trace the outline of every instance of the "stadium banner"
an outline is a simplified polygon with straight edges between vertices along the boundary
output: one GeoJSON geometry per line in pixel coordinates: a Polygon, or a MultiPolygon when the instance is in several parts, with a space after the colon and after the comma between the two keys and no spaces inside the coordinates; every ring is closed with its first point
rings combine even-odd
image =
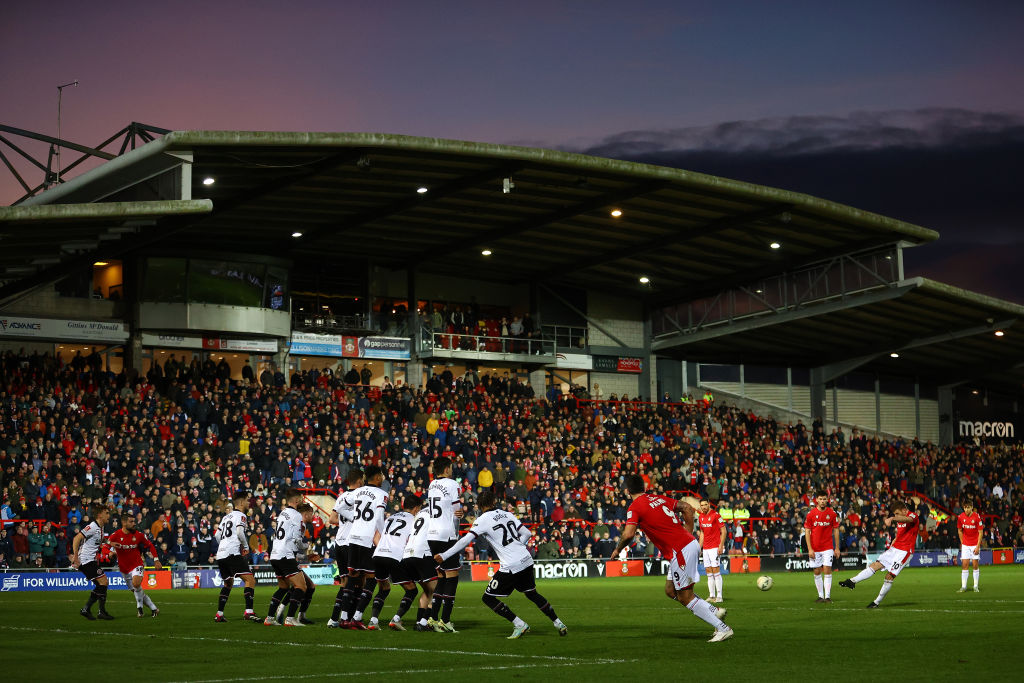
{"type": "Polygon", "coordinates": [[[409,360],[411,356],[411,346],[409,338],[375,337],[360,337],[358,340],[359,358],[409,360]]]}
{"type": "Polygon", "coordinates": [[[339,357],[344,356],[343,335],[331,335],[293,332],[290,339],[289,354],[296,355],[339,357]]]}
{"type": "MultiPolygon", "coordinates": [[[[69,569],[43,571],[7,570],[0,570],[0,592],[21,591],[45,591],[92,590],[93,584],[80,571],[69,569]]],[[[146,590],[172,589],[172,571],[145,571],[143,586],[146,590]]],[[[108,571],[107,575],[111,589],[127,589],[128,585],[120,571],[108,571]]]]}
{"type": "MultiPolygon", "coordinates": [[[[957,554],[948,550],[923,550],[921,551],[915,551],[907,565],[909,567],[946,567],[956,564],[957,560],[957,554]]],[[[991,551],[985,551],[981,552],[980,564],[991,564],[991,551]],[[988,553],[988,558],[984,557],[986,552],[988,553]]]]}
{"type": "MultiPolygon", "coordinates": [[[[220,588],[223,584],[219,569],[199,566],[172,572],[173,576],[171,580],[174,588],[220,588]]],[[[299,564],[302,569],[315,585],[332,585],[334,581],[332,565],[322,564],[299,564]]],[[[276,584],[277,578],[273,568],[268,565],[252,565],[253,573],[258,585],[276,584]]]]}
{"type": "Polygon", "coordinates": [[[12,316],[0,318],[0,337],[27,337],[45,339],[123,343],[129,339],[129,330],[126,323],[43,318],[12,316]]]}
{"type": "MultiPolygon", "coordinates": [[[[782,571],[794,572],[799,571],[811,571],[810,560],[805,556],[798,557],[778,556],[763,556],[759,557],[761,570],[782,571]]],[[[833,571],[858,571],[874,560],[868,555],[843,553],[838,559],[838,567],[834,562],[833,571]]]]}
{"type": "MultiPolygon", "coordinates": [[[[535,579],[591,578],[605,576],[606,562],[602,560],[584,559],[558,559],[554,560],[537,560],[534,564],[535,579]]],[[[479,581],[489,580],[498,569],[499,565],[495,562],[472,562],[463,564],[460,573],[460,580],[479,581]]]]}
{"type": "Polygon", "coordinates": [[[1024,438],[1024,422],[1018,413],[1014,411],[1010,405],[1000,405],[999,401],[988,402],[984,396],[961,392],[955,396],[953,408],[953,434],[955,442],[966,443],[995,443],[999,442],[1020,443],[1024,438]]]}
{"type": "Polygon", "coordinates": [[[634,374],[641,373],[643,369],[643,359],[635,357],[626,357],[602,355],[594,355],[592,358],[593,370],[598,372],[619,373],[629,373],[634,374]]]}
{"type": "Polygon", "coordinates": [[[278,352],[278,344],[276,340],[244,339],[229,339],[209,338],[194,336],[159,334],[143,332],[141,336],[143,347],[218,350],[265,353],[270,354],[278,352]]]}
{"type": "Polygon", "coordinates": [[[1014,552],[1012,548],[997,548],[992,550],[993,556],[993,564],[1012,564],[1014,561],[1014,552]]]}
{"type": "Polygon", "coordinates": [[[556,353],[555,368],[568,369],[593,370],[593,360],[590,355],[584,354],[562,353],[556,353]]]}
{"type": "Polygon", "coordinates": [[[1014,548],[1014,563],[1020,564],[1024,564],[1024,548],[1014,548]]]}
{"type": "Polygon", "coordinates": [[[605,562],[605,573],[607,577],[641,576],[645,576],[645,564],[643,560],[632,560],[614,561],[605,562]]]}
{"type": "MultiPolygon", "coordinates": [[[[662,558],[645,558],[644,563],[645,575],[650,576],[667,576],[669,571],[670,562],[662,558]]],[[[730,574],[729,562],[723,557],[720,566],[720,570],[723,575],[730,574]]],[[[702,559],[698,562],[698,573],[703,576],[706,576],[706,571],[702,559]]]]}
{"type": "Polygon", "coordinates": [[[761,569],[761,558],[758,556],[729,556],[729,565],[730,573],[740,573],[759,572],[761,569]]]}

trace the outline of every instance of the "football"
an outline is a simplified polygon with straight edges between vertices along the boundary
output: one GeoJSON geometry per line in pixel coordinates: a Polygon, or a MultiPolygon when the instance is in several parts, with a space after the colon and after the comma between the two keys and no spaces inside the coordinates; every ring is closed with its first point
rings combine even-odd
{"type": "Polygon", "coordinates": [[[773,585],[773,581],[772,577],[768,576],[760,576],[757,580],[757,587],[763,591],[767,591],[771,589],[773,585]]]}

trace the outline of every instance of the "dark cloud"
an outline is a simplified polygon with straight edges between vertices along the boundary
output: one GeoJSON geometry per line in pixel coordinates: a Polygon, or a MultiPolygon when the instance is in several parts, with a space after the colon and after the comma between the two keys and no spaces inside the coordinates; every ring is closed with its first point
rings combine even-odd
{"type": "Polygon", "coordinates": [[[907,251],[907,275],[919,274],[1024,303],[1024,193],[1019,182],[1024,175],[1024,116],[941,109],[902,112],[859,113],[846,117],[803,117],[727,123],[714,126],[666,131],[632,131],[613,135],[582,151],[587,153],[680,168],[807,193],[935,229],[941,234],[939,242],[907,251]]]}

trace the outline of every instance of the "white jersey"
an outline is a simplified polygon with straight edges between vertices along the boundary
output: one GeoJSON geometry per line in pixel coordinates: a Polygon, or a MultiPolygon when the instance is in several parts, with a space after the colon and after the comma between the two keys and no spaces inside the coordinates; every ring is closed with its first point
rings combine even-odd
{"type": "Polygon", "coordinates": [[[424,507],[416,516],[413,523],[413,529],[403,554],[403,558],[420,558],[429,556],[428,535],[427,531],[429,524],[429,511],[424,507]]]}
{"type": "Polygon", "coordinates": [[[224,515],[218,527],[216,536],[219,543],[215,559],[220,560],[233,556],[242,554],[242,548],[247,548],[247,516],[238,510],[234,510],[224,515]]]}
{"type": "Polygon", "coordinates": [[[532,534],[513,514],[502,510],[492,509],[482,514],[476,519],[468,533],[451,548],[442,554],[442,558],[446,559],[460,552],[477,538],[485,538],[498,558],[501,572],[516,573],[533,565],[533,559],[526,545],[532,534]]]}
{"type": "Polygon", "coordinates": [[[428,539],[432,541],[448,541],[457,538],[457,519],[453,513],[461,508],[459,485],[453,480],[449,478],[440,478],[430,483],[427,493],[426,508],[430,515],[428,534],[428,539]]]}
{"type": "Polygon", "coordinates": [[[97,553],[102,545],[105,535],[102,528],[95,522],[90,522],[81,532],[85,539],[79,547],[79,561],[83,565],[96,560],[97,553]]]}
{"type": "Polygon", "coordinates": [[[336,545],[343,546],[348,543],[348,536],[353,520],[354,504],[351,495],[355,490],[342,492],[337,498],[333,510],[338,516],[338,531],[336,535],[336,545]]]}
{"type": "Polygon", "coordinates": [[[285,559],[294,559],[297,554],[305,550],[306,546],[303,535],[303,523],[302,514],[293,508],[287,507],[280,512],[277,518],[277,524],[271,551],[270,559],[274,560],[285,559]]]}
{"type": "Polygon", "coordinates": [[[401,560],[414,527],[415,519],[409,512],[402,511],[387,518],[385,525],[373,557],[383,557],[401,560]]]}
{"type": "Polygon", "coordinates": [[[388,501],[388,494],[378,487],[367,485],[357,489],[349,494],[353,504],[352,524],[347,539],[349,545],[356,545],[364,547],[372,547],[377,533],[383,533],[388,501]]]}

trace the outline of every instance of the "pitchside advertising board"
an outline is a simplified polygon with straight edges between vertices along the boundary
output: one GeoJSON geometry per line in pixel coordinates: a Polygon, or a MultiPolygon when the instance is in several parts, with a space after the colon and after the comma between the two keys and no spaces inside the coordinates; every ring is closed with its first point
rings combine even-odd
{"type": "MultiPolygon", "coordinates": [[[[0,571],[0,592],[21,591],[46,591],[91,590],[94,586],[82,573],[76,570],[30,571],[8,570],[0,571]]],[[[171,571],[147,571],[144,576],[143,587],[148,590],[171,589],[173,584],[171,571]]],[[[107,571],[110,589],[128,589],[128,584],[121,573],[116,571],[107,571]]]]}

